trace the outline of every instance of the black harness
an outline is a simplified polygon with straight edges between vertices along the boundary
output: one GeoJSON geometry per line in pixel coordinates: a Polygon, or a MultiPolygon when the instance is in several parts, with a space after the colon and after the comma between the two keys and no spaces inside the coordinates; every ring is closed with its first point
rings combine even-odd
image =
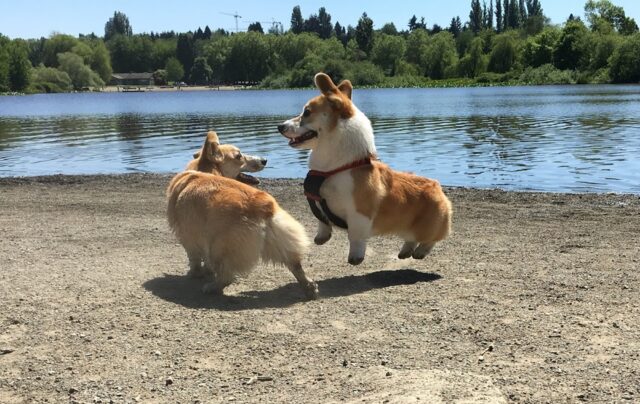
{"type": "Polygon", "coordinates": [[[325,199],[320,196],[320,189],[325,180],[331,176],[343,171],[365,165],[371,165],[371,158],[368,157],[364,159],[356,161],[331,171],[325,172],[310,170],[307,175],[304,182],[304,192],[311,210],[315,217],[322,222],[328,225],[333,224],[344,229],[348,228],[346,221],[332,212],[329,208],[325,199]]]}

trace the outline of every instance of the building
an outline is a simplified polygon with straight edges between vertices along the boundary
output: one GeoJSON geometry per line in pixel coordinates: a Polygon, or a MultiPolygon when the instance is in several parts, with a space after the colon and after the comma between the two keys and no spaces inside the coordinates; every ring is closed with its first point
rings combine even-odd
{"type": "Polygon", "coordinates": [[[154,85],[153,73],[113,73],[111,76],[110,85],[119,86],[134,86],[138,87],[143,86],[150,86],[154,85]]]}

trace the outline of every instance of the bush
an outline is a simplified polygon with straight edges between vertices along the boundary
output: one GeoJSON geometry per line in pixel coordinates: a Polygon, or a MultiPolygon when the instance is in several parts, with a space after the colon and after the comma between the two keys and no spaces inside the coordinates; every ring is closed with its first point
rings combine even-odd
{"type": "Polygon", "coordinates": [[[529,67],[520,75],[519,80],[524,84],[542,85],[547,84],[575,84],[576,80],[572,72],[565,70],[559,70],[549,63],[536,68],[529,67]]]}
{"type": "Polygon", "coordinates": [[[349,70],[351,71],[348,76],[353,84],[359,86],[375,85],[384,81],[384,74],[382,69],[370,62],[357,62],[353,63],[349,70]]]}
{"type": "Polygon", "coordinates": [[[67,92],[72,90],[72,84],[71,79],[67,73],[54,68],[45,67],[41,65],[31,70],[31,84],[30,91],[35,92],[54,93],[67,92]]]}

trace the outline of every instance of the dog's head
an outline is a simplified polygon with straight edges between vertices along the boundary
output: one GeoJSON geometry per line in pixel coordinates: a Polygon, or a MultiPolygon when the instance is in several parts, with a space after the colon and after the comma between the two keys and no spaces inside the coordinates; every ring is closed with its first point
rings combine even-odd
{"type": "Polygon", "coordinates": [[[336,86],[328,75],[319,72],[314,78],[315,84],[322,94],[306,103],[300,115],[286,121],[278,127],[279,132],[289,139],[289,146],[300,149],[314,149],[319,138],[332,135],[340,119],[347,119],[352,117],[355,113],[354,107],[351,101],[351,96],[353,88],[350,81],[345,80],[336,86]]]}
{"type": "Polygon", "coordinates": [[[253,185],[258,184],[259,180],[252,176],[243,173],[261,171],[267,165],[267,160],[260,157],[243,154],[236,146],[225,144],[220,144],[216,131],[209,131],[201,149],[193,154],[194,159],[187,165],[187,169],[201,171],[221,175],[228,178],[232,178],[253,185]]]}

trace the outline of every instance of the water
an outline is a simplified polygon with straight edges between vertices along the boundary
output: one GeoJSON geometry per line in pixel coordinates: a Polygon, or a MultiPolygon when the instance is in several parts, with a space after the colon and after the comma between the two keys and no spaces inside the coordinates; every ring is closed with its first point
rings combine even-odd
{"type": "MultiPolygon", "coordinates": [[[[380,158],[395,168],[439,179],[444,185],[566,192],[615,192],[640,194],[640,86],[614,86],[601,85],[440,89],[396,89],[354,90],[354,102],[372,119],[380,158]]],[[[269,159],[269,165],[260,175],[266,177],[303,177],[306,173],[307,152],[291,149],[275,129],[278,123],[299,113],[304,103],[318,92],[312,90],[234,91],[62,94],[0,97],[0,176],[145,172],[175,172],[183,168],[193,152],[199,148],[206,130],[215,128],[224,143],[234,143],[247,153],[261,155],[269,159]]]]}

